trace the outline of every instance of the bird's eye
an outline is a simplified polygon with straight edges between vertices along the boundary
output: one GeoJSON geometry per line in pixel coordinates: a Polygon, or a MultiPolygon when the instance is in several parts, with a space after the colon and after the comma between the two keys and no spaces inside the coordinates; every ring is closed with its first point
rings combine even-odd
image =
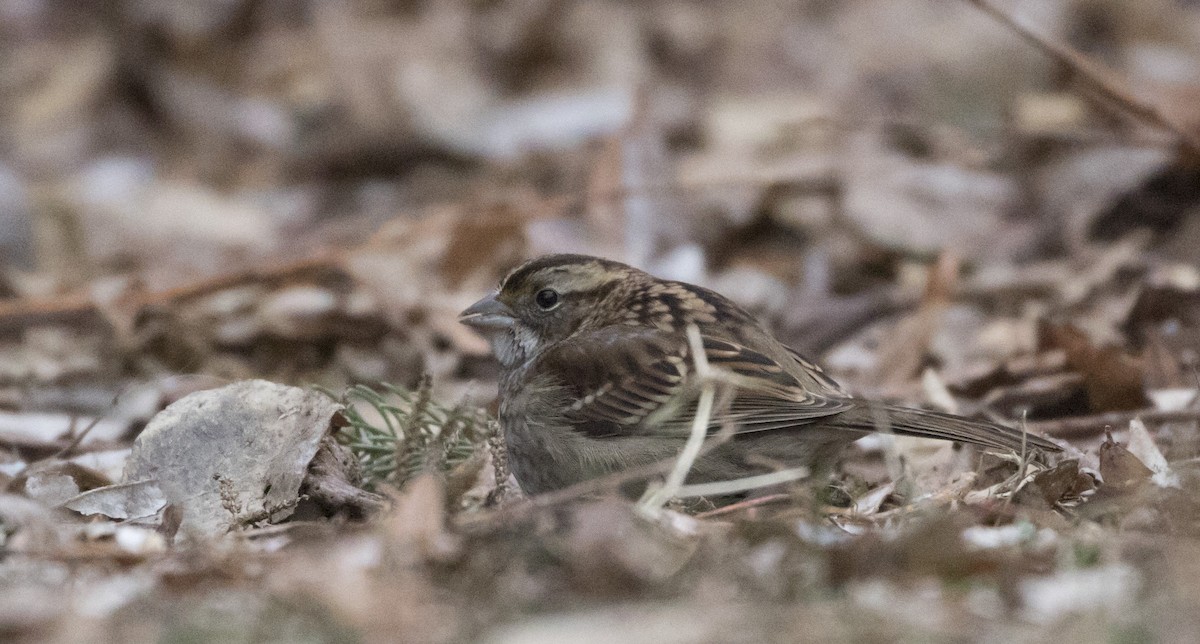
{"type": "Polygon", "coordinates": [[[560,294],[555,290],[547,288],[537,292],[535,296],[535,302],[539,308],[545,311],[551,310],[558,306],[560,302],[560,294]]]}

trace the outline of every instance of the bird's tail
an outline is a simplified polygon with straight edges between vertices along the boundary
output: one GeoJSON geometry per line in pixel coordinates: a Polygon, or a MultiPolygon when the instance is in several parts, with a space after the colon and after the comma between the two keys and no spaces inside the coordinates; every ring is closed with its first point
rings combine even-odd
{"type": "Polygon", "coordinates": [[[950,414],[863,401],[855,408],[839,414],[831,419],[831,425],[857,431],[889,431],[897,435],[933,438],[960,442],[1021,453],[1023,446],[1028,450],[1037,449],[1049,452],[1059,452],[1061,448],[1043,437],[988,421],[972,419],[950,414]]]}

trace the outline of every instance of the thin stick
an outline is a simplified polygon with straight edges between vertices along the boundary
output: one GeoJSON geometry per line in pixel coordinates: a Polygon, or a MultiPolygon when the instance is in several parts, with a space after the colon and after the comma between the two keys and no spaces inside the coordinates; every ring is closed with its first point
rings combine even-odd
{"type": "Polygon", "coordinates": [[[657,513],[671,498],[675,498],[683,486],[686,477],[700,453],[706,437],[715,398],[715,384],[712,378],[698,327],[693,324],[687,327],[687,338],[694,362],[697,377],[703,382],[689,436],[674,466],[661,487],[648,491],[638,505],[640,511],[650,514],[657,513]]]}
{"type": "Polygon", "coordinates": [[[676,491],[673,497],[682,498],[709,496],[722,496],[785,483],[805,478],[811,473],[807,467],[796,467],[763,474],[725,481],[719,481],[689,485],[681,485],[676,491]]]}
{"type": "MultiPolygon", "coordinates": [[[[1024,478],[1028,467],[1027,450],[1028,426],[1027,422],[1028,410],[1022,410],[1022,415],[1020,424],[1022,433],[1021,449],[1019,457],[1019,468],[1016,476],[1017,486],[1019,487],[1020,483],[1024,478]]],[[[1015,489],[1012,494],[1007,497],[1006,501],[1006,505],[1011,503],[1017,494],[1015,489]]]]}
{"type": "Polygon", "coordinates": [[[1053,41],[1030,30],[987,0],[965,0],[986,13],[1057,62],[1069,68],[1102,96],[1123,108],[1136,118],[1169,132],[1194,153],[1200,154],[1200,136],[1190,132],[1163,112],[1157,105],[1137,98],[1121,83],[1114,78],[1114,73],[1070,47],[1053,41]]]}
{"type": "Polygon", "coordinates": [[[707,519],[742,510],[750,509],[776,501],[790,499],[792,495],[784,493],[778,493],[748,499],[735,503],[704,512],[696,514],[694,518],[701,519],[707,519]]]}
{"type": "MultiPolygon", "coordinates": [[[[45,460],[51,460],[65,458],[76,448],[77,448],[90,433],[104,418],[104,414],[99,414],[91,420],[91,422],[80,431],[74,435],[70,441],[60,450],[45,460]]],[[[117,403],[114,399],[113,407],[117,403]]]]}

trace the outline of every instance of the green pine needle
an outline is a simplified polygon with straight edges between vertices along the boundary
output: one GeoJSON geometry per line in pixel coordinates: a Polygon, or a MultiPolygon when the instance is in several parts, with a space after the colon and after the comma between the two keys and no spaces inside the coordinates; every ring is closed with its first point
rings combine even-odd
{"type": "Polygon", "coordinates": [[[434,402],[430,395],[430,382],[426,377],[414,391],[382,382],[376,390],[364,385],[350,386],[340,396],[322,388],[321,391],[346,406],[342,414],[348,424],[339,430],[337,438],[357,456],[362,467],[365,487],[370,490],[383,482],[397,487],[424,470],[449,471],[470,459],[487,446],[487,440],[492,430],[488,415],[483,409],[463,403],[450,407],[434,402]]]}

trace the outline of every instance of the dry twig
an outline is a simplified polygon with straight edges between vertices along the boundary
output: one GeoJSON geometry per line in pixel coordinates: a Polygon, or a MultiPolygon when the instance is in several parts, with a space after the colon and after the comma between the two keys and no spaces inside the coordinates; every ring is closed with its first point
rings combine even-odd
{"type": "Polygon", "coordinates": [[[1029,29],[1001,10],[988,0],[966,0],[1008,28],[1048,56],[1069,69],[1104,98],[1110,101],[1138,119],[1169,132],[1193,153],[1200,154],[1200,136],[1191,132],[1162,111],[1156,104],[1137,98],[1117,77],[1115,73],[1070,47],[1053,41],[1029,29]]]}

